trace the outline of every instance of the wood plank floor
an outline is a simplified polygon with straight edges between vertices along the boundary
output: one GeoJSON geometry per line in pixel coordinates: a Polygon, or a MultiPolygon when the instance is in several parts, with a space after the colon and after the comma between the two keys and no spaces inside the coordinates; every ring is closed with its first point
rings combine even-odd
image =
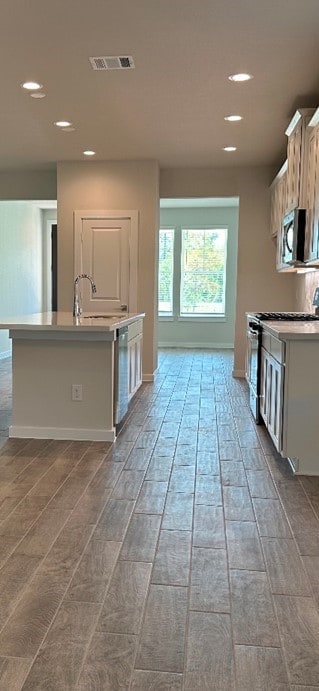
{"type": "Polygon", "coordinates": [[[263,426],[256,427],[248,409],[246,383],[231,377],[233,354],[225,351],[161,350],[159,364],[154,383],[143,385],[135,398],[132,410],[115,444],[8,439],[11,410],[11,360],[0,361],[0,691],[297,691],[319,689],[319,478],[294,478],[287,461],[278,456],[263,426]]]}

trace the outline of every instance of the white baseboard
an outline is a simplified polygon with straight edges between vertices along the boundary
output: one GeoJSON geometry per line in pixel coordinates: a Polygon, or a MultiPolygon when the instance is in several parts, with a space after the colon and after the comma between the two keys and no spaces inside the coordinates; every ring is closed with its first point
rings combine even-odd
{"type": "Polygon", "coordinates": [[[7,350],[9,351],[5,351],[1,353],[0,354],[0,360],[1,360],[11,357],[12,353],[11,350],[7,350]]]}
{"type": "Polygon", "coordinates": [[[163,349],[167,348],[190,349],[212,350],[233,349],[235,345],[228,343],[205,343],[207,344],[202,343],[194,342],[196,343],[183,342],[179,341],[177,342],[171,341],[173,342],[159,342],[158,347],[163,349]]]}
{"type": "Polygon", "coordinates": [[[245,378],[245,370],[238,369],[234,369],[232,372],[233,379],[234,378],[245,378]]]}
{"type": "Polygon", "coordinates": [[[101,429],[88,429],[66,428],[44,427],[34,427],[11,425],[9,428],[9,437],[16,438],[56,439],[57,440],[69,440],[102,441],[113,442],[116,437],[115,429],[113,428],[109,430],[101,429]]]}
{"type": "Polygon", "coordinates": [[[142,379],[143,382],[154,382],[154,374],[143,374],[142,379]]]}

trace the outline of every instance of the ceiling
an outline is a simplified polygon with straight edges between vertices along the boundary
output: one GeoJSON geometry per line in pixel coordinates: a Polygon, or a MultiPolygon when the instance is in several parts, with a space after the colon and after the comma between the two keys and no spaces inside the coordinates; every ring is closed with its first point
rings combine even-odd
{"type": "Polygon", "coordinates": [[[161,167],[217,167],[263,165],[279,166],[284,161],[286,142],[285,130],[296,108],[319,105],[319,0],[218,0],[72,0],[1,0],[0,43],[1,74],[0,143],[0,169],[53,169],[57,161],[84,160],[83,150],[89,148],[96,152],[95,160],[157,159],[161,167]],[[89,56],[128,55],[134,57],[134,70],[92,71],[89,56]],[[21,82],[32,79],[42,83],[46,98],[34,99],[20,87],[21,82]],[[235,72],[249,72],[255,77],[247,83],[233,83],[226,77],[235,72]],[[61,118],[71,120],[76,130],[67,132],[58,130],[53,123],[61,118]],[[244,116],[241,122],[227,123],[223,116],[234,113],[244,116]],[[223,146],[237,145],[237,152],[224,152],[223,146]]]}

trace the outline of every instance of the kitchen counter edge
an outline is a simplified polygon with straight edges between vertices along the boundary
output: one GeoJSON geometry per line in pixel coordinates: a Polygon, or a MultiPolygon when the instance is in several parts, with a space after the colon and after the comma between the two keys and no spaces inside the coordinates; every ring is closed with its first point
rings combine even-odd
{"type": "Polygon", "coordinates": [[[101,317],[90,317],[88,316],[74,317],[71,312],[46,312],[7,318],[0,320],[0,329],[6,329],[18,331],[47,331],[93,332],[110,332],[129,325],[140,319],[145,318],[145,313],[127,313],[124,315],[120,313],[109,316],[101,317]]]}

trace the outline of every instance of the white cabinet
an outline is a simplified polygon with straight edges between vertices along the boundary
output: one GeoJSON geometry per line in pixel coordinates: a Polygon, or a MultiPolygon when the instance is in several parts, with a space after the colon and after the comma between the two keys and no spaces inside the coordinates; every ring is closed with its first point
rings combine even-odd
{"type": "Polygon", "coordinates": [[[293,332],[294,327],[289,326],[276,329],[264,325],[262,334],[261,381],[261,415],[276,448],[284,458],[288,458],[295,472],[302,475],[319,475],[318,430],[319,386],[319,334],[318,327],[296,326],[296,336],[293,332]],[[280,338],[273,335],[276,330],[280,338]]]}
{"type": "Polygon", "coordinates": [[[129,371],[128,375],[129,379],[128,385],[129,395],[129,400],[131,399],[142,383],[142,357],[143,335],[143,320],[139,320],[128,326],[128,351],[129,371]]]}
{"type": "Polygon", "coordinates": [[[263,336],[264,344],[262,348],[261,357],[261,414],[264,420],[265,424],[277,450],[280,452],[282,448],[282,426],[283,394],[284,370],[281,362],[282,358],[281,344],[271,336],[266,344],[263,336]],[[264,347],[264,345],[270,349],[268,350],[264,347]]]}
{"type": "Polygon", "coordinates": [[[279,236],[281,232],[283,216],[284,216],[286,205],[287,172],[287,161],[286,161],[276,176],[271,186],[271,207],[270,230],[272,237],[279,236]]]}

